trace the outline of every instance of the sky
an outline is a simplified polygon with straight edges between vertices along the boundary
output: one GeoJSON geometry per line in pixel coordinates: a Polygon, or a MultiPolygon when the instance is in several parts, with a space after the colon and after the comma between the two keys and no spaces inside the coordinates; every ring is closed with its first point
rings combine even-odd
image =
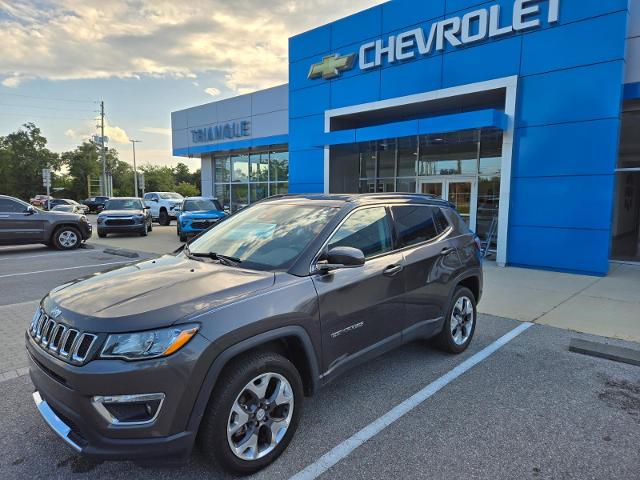
{"type": "Polygon", "coordinates": [[[109,146],[117,149],[122,160],[132,163],[131,138],[142,142],[135,145],[137,164],[175,165],[180,160],[192,169],[199,168],[199,160],[171,157],[170,112],[286,83],[288,75],[288,37],[383,2],[376,0],[202,0],[187,2],[164,0],[0,0],[0,136],[15,131],[26,122],[34,122],[49,140],[49,149],[58,152],[70,150],[95,134],[100,100],[105,102],[109,146]]]}

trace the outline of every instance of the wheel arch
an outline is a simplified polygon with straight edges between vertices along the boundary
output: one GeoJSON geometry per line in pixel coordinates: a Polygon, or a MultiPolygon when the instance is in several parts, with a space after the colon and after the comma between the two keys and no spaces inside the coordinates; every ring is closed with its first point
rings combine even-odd
{"type": "Polygon", "coordinates": [[[319,363],[311,339],[305,329],[300,326],[287,326],[263,333],[244,340],[226,349],[217,356],[207,373],[199,392],[190,416],[187,427],[189,431],[197,432],[215,386],[224,368],[233,360],[243,354],[255,350],[271,349],[286,356],[296,367],[302,377],[305,395],[310,396],[317,390],[319,377],[319,363]]]}
{"type": "Polygon", "coordinates": [[[71,222],[60,222],[62,223],[58,223],[51,225],[50,230],[48,236],[49,241],[53,241],[54,237],[61,228],[70,227],[71,227],[78,231],[82,237],[82,233],[80,228],[78,225],[71,222]]]}
{"type": "Polygon", "coordinates": [[[473,294],[477,303],[479,302],[482,294],[481,282],[479,277],[475,275],[471,275],[462,279],[458,282],[456,287],[461,286],[469,289],[473,294]]]}

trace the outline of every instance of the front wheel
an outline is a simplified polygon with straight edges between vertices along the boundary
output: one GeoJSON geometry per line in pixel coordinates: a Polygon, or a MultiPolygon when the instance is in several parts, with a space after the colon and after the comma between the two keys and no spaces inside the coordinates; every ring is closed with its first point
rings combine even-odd
{"type": "Polygon", "coordinates": [[[166,210],[161,210],[159,216],[159,224],[162,226],[166,226],[170,225],[170,218],[166,210]]]}
{"type": "Polygon", "coordinates": [[[79,247],[81,242],[81,235],[78,229],[74,227],[60,227],[54,234],[53,239],[53,243],[57,249],[62,250],[70,250],[75,249],[79,247]]]}
{"type": "Polygon", "coordinates": [[[148,225],[145,220],[142,232],[140,232],[140,236],[144,237],[148,236],[148,230],[149,232],[148,225]]]}
{"type": "Polygon", "coordinates": [[[297,369],[287,358],[273,352],[265,352],[241,357],[226,368],[213,393],[201,427],[199,439],[204,455],[234,474],[247,475],[261,470],[279,457],[292,439],[299,422],[303,404],[303,385],[297,369]]]}
{"type": "Polygon", "coordinates": [[[462,353],[467,349],[473,337],[475,330],[477,314],[476,301],[474,294],[468,289],[464,287],[458,287],[455,291],[448,309],[443,328],[439,335],[435,338],[438,347],[445,351],[452,353],[462,353]]]}

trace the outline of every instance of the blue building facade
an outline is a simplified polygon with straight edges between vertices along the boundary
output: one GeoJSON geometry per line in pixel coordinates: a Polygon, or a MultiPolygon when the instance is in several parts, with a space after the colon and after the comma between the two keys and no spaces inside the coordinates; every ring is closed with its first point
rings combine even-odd
{"type": "MultiPolygon", "coordinates": [[[[394,0],[291,38],[289,52],[288,125],[266,137],[277,136],[288,152],[288,189],[289,193],[414,191],[442,196],[454,202],[473,228],[495,244],[497,263],[600,275],[607,274],[616,237],[638,239],[640,215],[640,152],[634,142],[640,92],[638,1],[623,0],[394,0]],[[620,165],[621,133],[627,109],[629,144],[624,146],[628,163],[620,165]],[[621,178],[633,188],[620,187],[621,178]]],[[[200,147],[204,169],[215,170],[215,155],[200,147]]],[[[189,146],[178,151],[174,137],[174,153],[189,154],[189,146]]],[[[225,150],[218,142],[210,152],[225,150]]]]}

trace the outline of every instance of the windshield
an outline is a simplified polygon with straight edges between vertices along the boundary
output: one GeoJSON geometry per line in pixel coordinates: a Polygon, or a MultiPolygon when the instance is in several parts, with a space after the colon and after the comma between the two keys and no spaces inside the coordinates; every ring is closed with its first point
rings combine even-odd
{"type": "Polygon", "coordinates": [[[140,210],[143,208],[142,205],[141,200],[137,199],[112,199],[107,202],[105,206],[104,210],[140,210]]]}
{"type": "Polygon", "coordinates": [[[188,199],[184,201],[183,211],[205,211],[222,210],[221,206],[217,200],[205,199],[188,199]]]}
{"type": "Polygon", "coordinates": [[[162,199],[171,199],[182,200],[184,197],[181,195],[177,193],[160,193],[159,196],[162,199]]]}
{"type": "Polygon", "coordinates": [[[297,258],[326,225],[339,209],[317,206],[281,205],[258,204],[240,212],[221,223],[194,241],[188,248],[193,253],[207,254],[211,252],[240,259],[243,267],[264,270],[281,270],[289,268],[297,258]]]}

